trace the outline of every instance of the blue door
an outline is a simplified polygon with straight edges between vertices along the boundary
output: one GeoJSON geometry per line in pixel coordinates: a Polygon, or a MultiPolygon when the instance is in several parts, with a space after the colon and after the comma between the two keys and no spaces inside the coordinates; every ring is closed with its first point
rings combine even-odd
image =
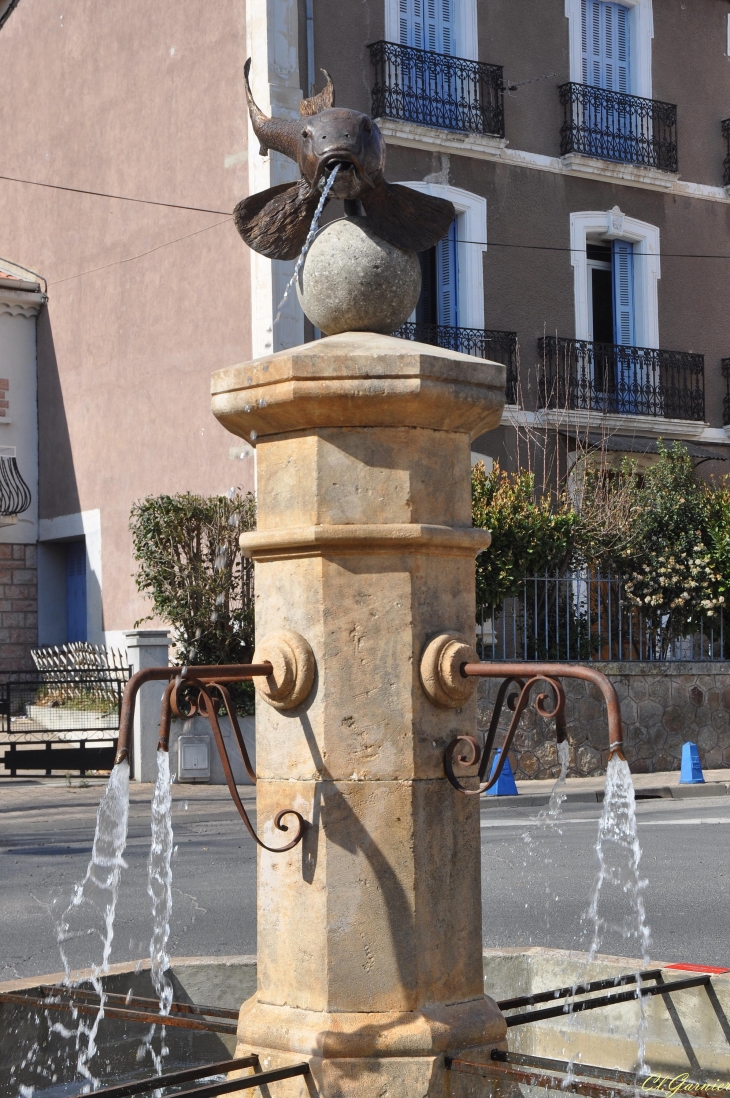
{"type": "Polygon", "coordinates": [[[85,541],[69,543],[67,549],[66,587],[67,603],[67,642],[78,641],[87,641],[87,601],[86,578],[86,554],[85,541]]]}

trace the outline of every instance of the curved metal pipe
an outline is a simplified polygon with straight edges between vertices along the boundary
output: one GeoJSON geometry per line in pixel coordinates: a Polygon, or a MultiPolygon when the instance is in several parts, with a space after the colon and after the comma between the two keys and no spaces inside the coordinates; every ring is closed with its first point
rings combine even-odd
{"type": "MultiPolygon", "coordinates": [[[[533,678],[544,677],[548,679],[573,678],[591,682],[601,690],[606,705],[609,730],[609,760],[614,754],[625,760],[623,752],[623,738],[619,700],[612,684],[605,675],[593,668],[580,664],[542,663],[529,664],[523,663],[489,663],[464,664],[460,672],[466,677],[516,678],[529,676],[533,678]]],[[[565,729],[563,724],[557,731],[565,738],[565,729]]]]}
{"type": "MultiPolygon", "coordinates": [[[[150,681],[169,681],[178,678],[185,679],[192,673],[196,679],[203,681],[233,682],[255,677],[267,677],[273,673],[273,666],[267,662],[260,664],[223,665],[201,665],[190,668],[186,666],[151,667],[141,670],[131,677],[124,690],[115,765],[129,759],[133,734],[135,708],[137,695],[141,687],[150,681]]],[[[164,697],[168,697],[167,690],[164,697]]]]}

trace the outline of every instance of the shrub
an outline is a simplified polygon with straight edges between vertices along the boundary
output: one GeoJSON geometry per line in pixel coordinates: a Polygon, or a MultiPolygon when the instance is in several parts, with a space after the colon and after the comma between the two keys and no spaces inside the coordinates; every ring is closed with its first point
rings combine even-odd
{"type": "Polygon", "coordinates": [[[555,506],[547,496],[536,496],[534,476],[529,472],[507,473],[495,461],[492,471],[487,473],[483,462],[477,462],[472,471],[472,517],[474,526],[490,530],[492,534],[491,546],[477,558],[477,605],[500,607],[504,599],[518,595],[525,577],[564,570],[570,558],[573,534],[577,516],[564,499],[558,500],[555,506]]]}
{"type": "Polygon", "coordinates": [[[151,496],[133,505],[130,524],[134,543],[134,556],[138,564],[136,579],[138,589],[152,601],[153,613],[142,621],[160,618],[172,627],[178,661],[191,664],[248,663],[253,652],[254,630],[253,564],[242,556],[238,543],[240,532],[255,528],[256,508],[254,495],[237,492],[224,496],[204,497],[192,494],[151,496]]]}

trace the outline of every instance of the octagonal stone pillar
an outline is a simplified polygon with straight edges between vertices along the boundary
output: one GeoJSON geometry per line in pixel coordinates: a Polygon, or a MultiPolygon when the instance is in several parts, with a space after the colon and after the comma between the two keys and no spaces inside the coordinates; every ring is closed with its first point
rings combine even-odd
{"type": "MultiPolygon", "coordinates": [[[[271,846],[287,841],[272,825],[277,810],[293,806],[309,823],[302,844],[287,853],[258,852],[258,991],[240,1010],[238,1051],[256,1050],[265,1068],[309,1059],[314,1089],[325,1096],[385,1094],[407,1098],[445,1093],[444,1053],[484,1055],[507,1031],[495,1003],[483,994],[479,803],[454,791],[443,773],[443,751],[456,733],[475,733],[476,697],[457,709],[438,709],[427,697],[419,677],[420,657],[430,638],[441,633],[475,634],[474,560],[490,536],[471,527],[470,440],[499,423],[504,399],[505,367],[439,348],[370,333],[346,333],[218,372],[213,377],[213,412],[227,429],[257,446],[258,529],[241,537],[242,548],[256,561],[256,637],[287,629],[302,634],[314,651],[317,667],[311,695],[300,707],[282,712],[257,700],[257,829],[271,846]]],[[[299,1079],[275,1084],[284,1093],[304,1097],[308,1085],[299,1079]]]]}

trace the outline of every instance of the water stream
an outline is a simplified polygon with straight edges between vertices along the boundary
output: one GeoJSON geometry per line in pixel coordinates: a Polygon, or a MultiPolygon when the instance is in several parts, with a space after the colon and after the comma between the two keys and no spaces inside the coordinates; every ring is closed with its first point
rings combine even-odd
{"type": "Polygon", "coordinates": [[[292,288],[295,284],[304,261],[318,230],[320,218],[331,189],[335,181],[340,165],[336,164],[331,173],[326,180],[307,236],[300,255],[297,260],[292,277],[287,284],[277,310],[272,327],[276,325],[280,320],[283,307],[292,288]]]}
{"type": "MultiPolygon", "coordinates": [[[[629,955],[641,955],[641,969],[649,965],[650,928],[647,921],[643,895],[649,881],[640,875],[641,848],[638,837],[635,796],[629,764],[615,754],[608,763],[603,808],[600,820],[596,845],[599,867],[589,905],[583,917],[584,926],[591,936],[587,964],[591,963],[600,951],[606,934],[620,933],[629,947],[629,955]],[[613,919],[606,913],[612,908],[613,919]]],[[[638,1071],[645,1073],[646,1000],[641,997],[638,1039],[638,1071]]]]}
{"type": "Polygon", "coordinates": [[[91,858],[83,881],[76,886],[71,902],[58,920],[56,932],[65,974],[64,984],[70,986],[89,981],[101,998],[98,1011],[89,1024],[84,1015],[77,1015],[75,1028],[69,1030],[57,1022],[52,1029],[69,1039],[74,1039],[77,1055],[77,1072],[95,1086],[99,1085],[89,1066],[97,1050],[96,1039],[104,1011],[105,1000],[101,976],[108,970],[114,933],[114,921],[122,870],[127,867],[123,857],[127,839],[129,807],[129,763],[125,761],[114,767],[99,805],[91,858]],[[79,980],[78,973],[85,968],[91,969],[91,975],[79,980]]]}
{"type": "MultiPolygon", "coordinates": [[[[172,871],[173,839],[172,816],[172,783],[168,752],[157,750],[157,777],[151,805],[151,847],[148,862],[148,877],[147,890],[152,902],[153,931],[150,943],[151,979],[159,1000],[161,1015],[169,1014],[173,996],[173,987],[167,973],[171,960],[166,948],[169,940],[172,905],[172,871]]],[[[163,1060],[168,1051],[165,1045],[165,1026],[161,1027],[159,1054],[152,1045],[157,1026],[153,1024],[138,1051],[138,1060],[149,1054],[153,1062],[156,1074],[162,1074],[163,1060]]]]}

